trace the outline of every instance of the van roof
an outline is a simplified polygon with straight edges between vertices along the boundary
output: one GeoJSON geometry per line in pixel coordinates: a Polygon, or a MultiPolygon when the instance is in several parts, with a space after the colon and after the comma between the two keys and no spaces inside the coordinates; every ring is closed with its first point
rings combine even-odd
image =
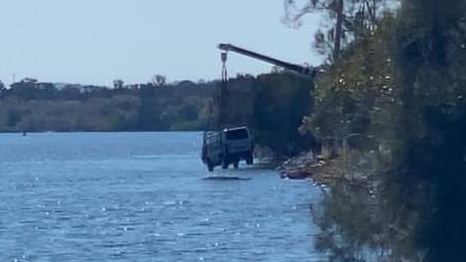
{"type": "Polygon", "coordinates": [[[224,131],[237,130],[244,129],[248,129],[247,126],[238,126],[240,127],[225,128],[224,131]]]}

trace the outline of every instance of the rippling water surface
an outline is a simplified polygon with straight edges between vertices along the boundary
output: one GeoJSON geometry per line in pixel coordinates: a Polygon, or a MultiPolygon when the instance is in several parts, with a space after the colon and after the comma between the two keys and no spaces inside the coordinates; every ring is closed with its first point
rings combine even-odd
{"type": "Polygon", "coordinates": [[[313,250],[313,240],[316,229],[312,222],[309,207],[318,195],[308,182],[280,180],[274,171],[243,166],[238,170],[217,170],[209,175],[199,158],[200,133],[45,133],[22,136],[18,134],[0,134],[0,261],[317,261],[317,256],[313,250]]]}

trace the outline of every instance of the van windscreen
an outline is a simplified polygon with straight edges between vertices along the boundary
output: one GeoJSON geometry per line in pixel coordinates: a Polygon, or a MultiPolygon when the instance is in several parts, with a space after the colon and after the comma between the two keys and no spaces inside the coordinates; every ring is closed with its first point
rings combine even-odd
{"type": "Polygon", "coordinates": [[[226,138],[229,140],[234,140],[245,139],[249,138],[249,137],[248,133],[246,129],[236,129],[234,130],[230,130],[226,131],[226,138]]]}

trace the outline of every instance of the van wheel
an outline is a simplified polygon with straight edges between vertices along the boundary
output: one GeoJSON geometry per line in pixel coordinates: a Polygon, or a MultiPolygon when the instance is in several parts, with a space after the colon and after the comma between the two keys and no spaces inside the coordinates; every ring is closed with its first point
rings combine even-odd
{"type": "Polygon", "coordinates": [[[248,154],[247,158],[246,156],[246,161],[247,165],[252,165],[253,163],[253,157],[252,153],[250,154],[248,154]]]}
{"type": "Polygon", "coordinates": [[[214,167],[212,163],[209,159],[207,159],[207,163],[208,171],[211,172],[214,170],[214,167]]]}
{"type": "Polygon", "coordinates": [[[222,169],[228,169],[228,165],[229,165],[227,161],[225,160],[227,159],[222,159],[222,169]]]}
{"type": "Polygon", "coordinates": [[[236,161],[233,163],[233,167],[236,169],[238,169],[239,165],[239,163],[240,162],[236,161]]]}

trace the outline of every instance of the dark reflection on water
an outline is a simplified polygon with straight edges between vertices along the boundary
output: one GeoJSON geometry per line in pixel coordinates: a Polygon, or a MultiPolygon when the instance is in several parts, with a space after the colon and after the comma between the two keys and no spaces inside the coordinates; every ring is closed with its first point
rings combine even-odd
{"type": "Polygon", "coordinates": [[[316,261],[318,257],[313,250],[313,237],[316,230],[311,221],[308,207],[318,193],[307,182],[280,180],[274,171],[243,167],[238,170],[220,170],[209,174],[201,163],[198,156],[200,133],[46,133],[42,134],[30,134],[26,137],[16,134],[0,134],[0,166],[2,182],[0,186],[0,261],[316,261]]]}
{"type": "Polygon", "coordinates": [[[249,180],[252,178],[248,177],[230,176],[219,176],[213,175],[215,176],[209,176],[202,178],[206,180],[221,181],[241,180],[249,180]]]}

